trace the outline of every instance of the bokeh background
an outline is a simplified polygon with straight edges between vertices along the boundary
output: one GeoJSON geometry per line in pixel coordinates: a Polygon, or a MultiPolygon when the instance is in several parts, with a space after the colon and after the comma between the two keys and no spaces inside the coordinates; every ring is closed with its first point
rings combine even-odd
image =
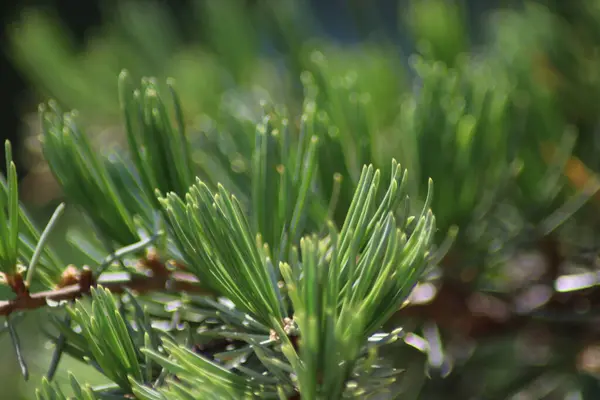
{"type": "MultiPolygon", "coordinates": [[[[116,78],[123,67],[135,77],[175,78],[189,124],[203,130],[230,128],[224,115],[251,115],[261,99],[297,108],[303,100],[302,72],[309,70],[326,98],[326,111],[344,133],[370,136],[372,148],[353,161],[398,159],[415,170],[416,180],[430,175],[437,184],[434,208],[441,227],[440,243],[446,231],[457,224],[462,232],[445,262],[443,278],[434,277],[415,296],[415,304],[398,318],[413,323],[430,343],[443,337],[443,345],[436,354],[403,349],[395,356],[405,361],[404,398],[442,399],[600,399],[600,293],[598,287],[598,204],[596,172],[600,171],[598,123],[600,91],[600,2],[595,0],[554,0],[525,2],[518,0],[437,0],[188,1],[96,0],[92,1],[18,1],[2,3],[2,45],[1,87],[5,102],[0,111],[3,136],[14,144],[24,202],[39,220],[46,220],[62,196],[39,152],[37,104],[50,98],[80,111],[90,135],[97,144],[118,146],[122,137],[116,78]],[[456,80],[467,82],[457,90],[456,80]]],[[[22,382],[8,336],[0,337],[0,399],[30,399],[49,362],[51,350],[38,326],[47,317],[42,309],[29,315],[19,328],[32,375],[29,382],[22,382]]],[[[56,379],[64,380],[68,369],[80,371],[80,380],[103,383],[92,370],[66,359],[56,379]]],[[[77,214],[66,215],[52,241],[65,252],[70,251],[60,232],[78,224],[77,214]]],[[[83,255],[73,253],[70,259],[79,266],[87,261],[83,255]]]]}

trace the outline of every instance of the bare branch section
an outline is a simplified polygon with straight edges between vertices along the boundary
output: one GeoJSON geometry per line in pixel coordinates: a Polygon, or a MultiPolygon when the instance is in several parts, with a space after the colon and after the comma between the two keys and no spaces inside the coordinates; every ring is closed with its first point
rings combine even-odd
{"type": "Polygon", "coordinates": [[[46,306],[50,302],[72,301],[89,294],[91,287],[100,285],[115,293],[122,293],[126,290],[130,290],[140,294],[166,290],[211,295],[210,291],[200,287],[199,282],[193,275],[185,272],[168,270],[162,262],[152,258],[147,258],[140,263],[151,273],[147,275],[134,275],[127,279],[119,281],[94,282],[92,272],[89,268],[84,268],[80,271],[71,266],[67,268],[57,289],[30,294],[26,289],[24,290],[23,279],[20,274],[10,277],[7,281],[15,293],[15,299],[0,301],[0,316],[7,316],[16,311],[37,309],[46,306]]]}

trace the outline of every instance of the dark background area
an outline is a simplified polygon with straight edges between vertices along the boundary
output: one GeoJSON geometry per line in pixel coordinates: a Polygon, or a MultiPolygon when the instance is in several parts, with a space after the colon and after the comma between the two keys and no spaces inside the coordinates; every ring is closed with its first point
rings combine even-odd
{"type": "MultiPolygon", "coordinates": [[[[19,136],[21,120],[22,102],[29,89],[28,85],[12,64],[10,57],[6,50],[8,40],[7,35],[7,29],[17,17],[22,10],[32,6],[43,7],[58,13],[65,25],[69,27],[79,44],[84,44],[85,33],[89,28],[99,25],[102,21],[99,5],[99,1],[88,1],[84,2],[72,0],[64,1],[10,1],[2,2],[0,12],[2,28],[0,62],[0,87],[2,91],[4,103],[0,111],[0,118],[2,129],[2,140],[10,140],[16,148],[15,160],[18,170],[22,172],[23,164],[19,154],[19,136]]],[[[1,157],[4,157],[4,147],[2,146],[1,157]]]]}

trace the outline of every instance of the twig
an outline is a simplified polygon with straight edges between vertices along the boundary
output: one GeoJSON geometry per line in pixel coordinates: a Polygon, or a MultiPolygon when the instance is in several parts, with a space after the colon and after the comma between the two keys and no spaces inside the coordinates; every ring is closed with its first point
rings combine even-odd
{"type": "Polygon", "coordinates": [[[89,293],[91,287],[100,285],[115,293],[122,293],[127,289],[140,293],[146,293],[156,291],[166,290],[168,285],[170,290],[182,292],[211,295],[212,293],[198,285],[198,281],[192,274],[176,271],[169,274],[160,273],[149,276],[133,276],[122,281],[112,281],[102,282],[101,278],[98,282],[93,282],[91,270],[86,268],[81,272],[78,282],[58,289],[18,296],[14,299],[0,302],[0,316],[6,316],[16,311],[36,309],[46,306],[50,302],[57,302],[74,300],[89,293]]]}

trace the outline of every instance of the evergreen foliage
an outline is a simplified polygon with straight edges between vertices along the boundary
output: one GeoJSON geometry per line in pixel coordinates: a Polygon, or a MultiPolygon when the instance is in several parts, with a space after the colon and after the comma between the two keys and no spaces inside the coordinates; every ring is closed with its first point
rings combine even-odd
{"type": "Polygon", "coordinates": [[[46,96],[57,98],[40,106],[40,150],[65,197],[43,231],[36,227],[19,203],[16,172],[7,142],[7,178],[3,180],[0,204],[8,217],[0,223],[0,268],[13,295],[0,304],[23,374],[28,377],[27,360],[21,355],[17,317],[34,308],[49,307],[53,327],[46,333],[56,347],[52,363],[37,392],[38,399],[165,399],[512,398],[597,398],[599,366],[586,361],[597,347],[597,263],[597,113],[594,100],[599,95],[596,50],[600,2],[551,2],[495,11],[483,47],[471,45],[463,11],[454,3],[441,0],[412,1],[405,14],[419,53],[408,57],[410,70],[388,40],[367,40],[349,48],[318,37],[313,19],[300,1],[262,2],[249,11],[235,1],[194,1],[189,26],[203,26],[192,44],[186,44],[161,6],[119,1],[118,16],[81,56],[70,49],[56,25],[42,14],[31,14],[16,27],[13,43],[15,60],[46,96]],[[69,234],[70,243],[95,261],[88,267],[69,266],[47,241],[65,206],[79,211],[85,228],[69,234]],[[112,383],[94,388],[70,374],[70,388],[53,380],[63,353],[91,366],[112,383]],[[101,148],[83,126],[112,126],[119,118],[118,146],[101,148]],[[541,272],[518,279],[522,255],[536,252],[543,257],[541,272]],[[261,47],[265,33],[276,54],[266,54],[261,47]],[[536,343],[528,344],[533,334],[543,335],[536,343]]]}

